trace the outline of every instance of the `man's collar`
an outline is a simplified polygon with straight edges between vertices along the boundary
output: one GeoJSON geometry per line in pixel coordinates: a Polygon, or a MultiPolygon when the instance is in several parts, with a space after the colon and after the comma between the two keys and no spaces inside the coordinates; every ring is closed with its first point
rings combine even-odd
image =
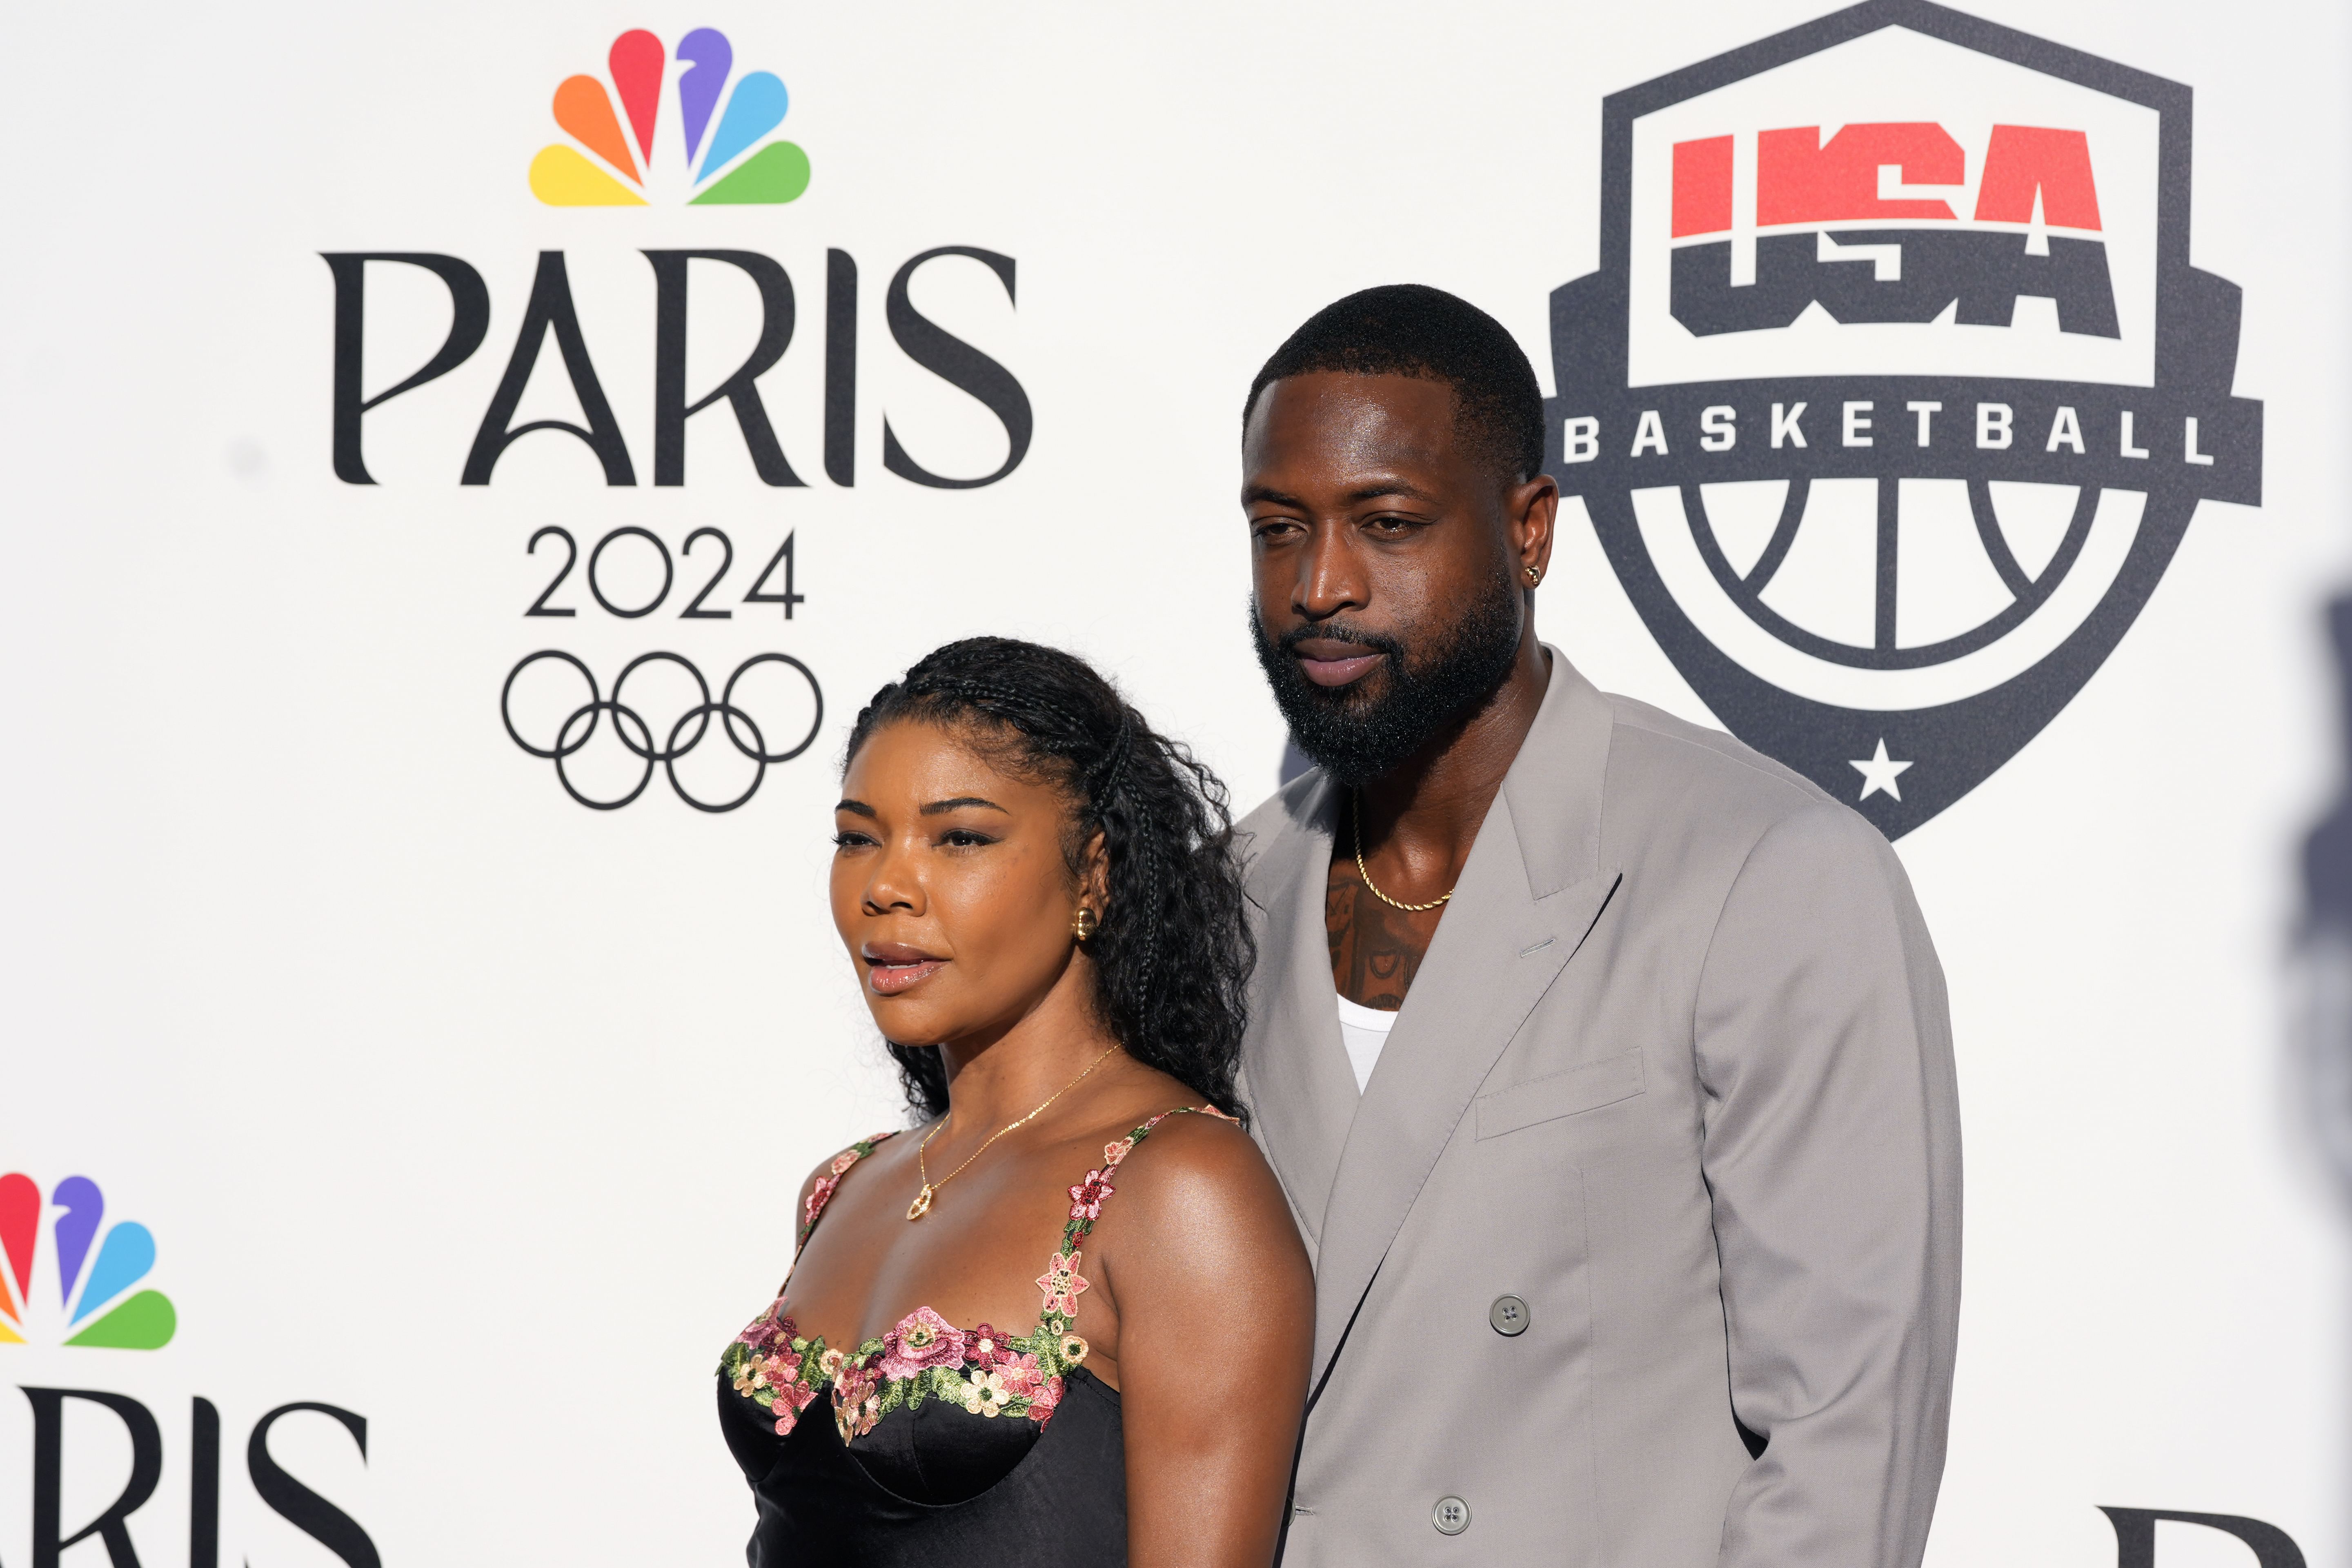
{"type": "Polygon", "coordinates": [[[1614,717],[1607,699],[1578,672],[1560,651],[1545,644],[1551,669],[1543,701],[1504,779],[1501,794],[1508,803],[1532,896],[1539,900],[1592,876],[1600,868],[1602,795],[1614,717]]]}

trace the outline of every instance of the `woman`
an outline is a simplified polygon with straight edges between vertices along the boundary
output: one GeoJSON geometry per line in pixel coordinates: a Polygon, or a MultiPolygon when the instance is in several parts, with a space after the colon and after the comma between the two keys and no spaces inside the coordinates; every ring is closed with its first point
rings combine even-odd
{"type": "Polygon", "coordinates": [[[794,1209],[800,1243],[786,1292],[726,1350],[719,1387],[723,1426],[759,1500],[751,1568],[804,1564],[1266,1564],[1276,1552],[1304,1399],[1314,1312],[1310,1270],[1275,1179],[1240,1125],[1234,1085],[1250,950],[1222,787],[1076,658],[1028,643],[980,637],[939,648],[861,711],[848,743],[831,887],[834,918],[921,1126],[859,1142],[813,1172],[794,1209]]]}

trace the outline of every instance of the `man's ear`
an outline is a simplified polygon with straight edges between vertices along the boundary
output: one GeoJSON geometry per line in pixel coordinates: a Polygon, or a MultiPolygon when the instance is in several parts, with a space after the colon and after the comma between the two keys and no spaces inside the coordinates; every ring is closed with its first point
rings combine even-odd
{"type": "Polygon", "coordinates": [[[1548,574],[1560,496],[1556,479],[1547,474],[1538,474],[1532,479],[1511,488],[1505,496],[1505,512],[1515,568],[1521,573],[1520,586],[1534,586],[1524,574],[1532,567],[1538,580],[1548,574]]]}

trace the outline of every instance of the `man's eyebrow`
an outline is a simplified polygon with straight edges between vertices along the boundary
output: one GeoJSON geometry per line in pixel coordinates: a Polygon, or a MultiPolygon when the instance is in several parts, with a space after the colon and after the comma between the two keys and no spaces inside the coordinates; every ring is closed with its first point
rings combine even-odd
{"type": "Polygon", "coordinates": [[[1384,497],[1392,496],[1434,504],[1438,499],[1402,480],[1388,480],[1349,491],[1345,499],[1350,506],[1384,497]]]}
{"type": "Polygon", "coordinates": [[[1245,487],[1241,499],[1244,505],[1261,502],[1303,509],[1304,503],[1295,497],[1261,484],[1252,484],[1245,487]]]}
{"type": "Polygon", "coordinates": [[[838,812],[845,812],[870,819],[876,818],[878,815],[870,805],[855,799],[845,797],[838,802],[835,809],[838,812]]]}
{"type": "MultiPolygon", "coordinates": [[[[1345,504],[1353,506],[1386,497],[1397,497],[1430,504],[1437,504],[1439,499],[1401,479],[1390,479],[1368,485],[1348,492],[1343,499],[1345,504]]],[[[1246,487],[1242,495],[1243,504],[1265,503],[1306,510],[1307,503],[1296,497],[1264,485],[1253,484],[1246,487]]]]}
{"type": "Polygon", "coordinates": [[[927,816],[943,814],[961,807],[975,806],[996,810],[1010,815],[1005,808],[982,797],[966,795],[926,804],[919,808],[920,815],[927,816]]]}

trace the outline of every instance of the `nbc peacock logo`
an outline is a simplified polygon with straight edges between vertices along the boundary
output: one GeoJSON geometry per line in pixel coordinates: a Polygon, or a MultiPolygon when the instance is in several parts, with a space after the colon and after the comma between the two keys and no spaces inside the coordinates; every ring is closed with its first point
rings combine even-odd
{"type": "Polygon", "coordinates": [[[783,121],[790,104],[785,84],[774,72],[756,69],[730,79],[735,61],[727,35],[707,26],[685,34],[675,52],[676,137],[661,139],[663,97],[671,58],[659,36],[641,28],[625,32],[614,41],[606,58],[610,82],[586,73],[569,77],[555,90],[552,117],[572,141],[543,146],[529,165],[530,187],[543,204],[561,206],[646,205],[656,196],[683,188],[688,205],[774,205],[791,202],[804,193],[812,175],[807,153],[792,141],[767,140],[783,121]],[[656,155],[657,139],[665,147],[659,164],[656,155]]]}
{"type": "Polygon", "coordinates": [[[0,1344],[22,1344],[63,1332],[65,1345],[153,1351],[170,1342],[176,1330],[176,1312],[169,1298],[152,1289],[131,1291],[154,1267],[157,1247],[150,1229],[138,1222],[119,1222],[101,1230],[107,1206],[100,1185],[84,1175],[67,1176],[51,1190],[47,1208],[56,1211],[47,1274],[52,1277],[58,1306],[47,1309],[48,1280],[37,1300],[35,1294],[37,1254],[45,1205],[38,1185],[26,1174],[0,1175],[0,1254],[6,1265],[0,1272],[0,1344]]]}

